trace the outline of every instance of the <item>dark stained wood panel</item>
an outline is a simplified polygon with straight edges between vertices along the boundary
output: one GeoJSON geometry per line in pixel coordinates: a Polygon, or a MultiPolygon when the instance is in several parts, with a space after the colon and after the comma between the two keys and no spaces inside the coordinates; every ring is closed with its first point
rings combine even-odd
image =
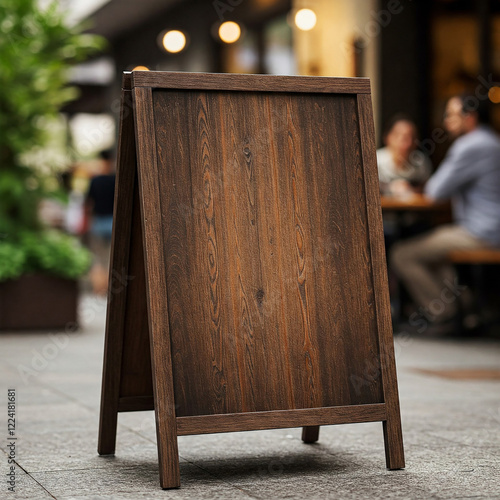
{"type": "Polygon", "coordinates": [[[153,90],[153,99],[164,243],[168,312],[176,409],[176,416],[204,415],[383,403],[379,351],[357,103],[356,95],[290,94],[263,92],[240,92],[153,90]]]}

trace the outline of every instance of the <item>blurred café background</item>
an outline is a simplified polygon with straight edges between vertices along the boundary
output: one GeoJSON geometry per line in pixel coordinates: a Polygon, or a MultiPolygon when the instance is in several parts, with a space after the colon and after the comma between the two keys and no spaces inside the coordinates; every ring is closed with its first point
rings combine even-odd
{"type": "MultiPolygon", "coordinates": [[[[122,71],[146,70],[366,77],[371,78],[374,113],[378,147],[383,146],[383,127],[396,114],[403,113],[412,119],[417,129],[420,149],[429,156],[433,170],[440,163],[450,144],[449,139],[437,140],[436,130],[441,128],[445,104],[451,96],[467,91],[488,102],[491,125],[500,132],[500,1],[492,0],[143,0],[61,0],[60,5],[68,14],[69,24],[84,23],[86,32],[102,36],[107,42],[103,49],[71,70],[70,83],[79,89],[78,97],[62,106],[59,125],[53,127],[55,147],[69,149],[72,153],[59,163],[58,181],[64,180],[71,195],[63,204],[45,203],[41,209],[44,221],[76,235],[88,244],[88,212],[85,207],[92,178],[106,173],[110,155],[102,157],[102,151],[116,151],[117,128],[122,71]]],[[[95,292],[106,293],[105,271],[101,276],[94,274],[93,287],[95,292]]],[[[479,274],[482,290],[494,287],[484,283],[484,271],[465,271],[475,280],[479,274]]],[[[445,222],[447,214],[431,213],[431,224],[445,222]]],[[[487,274],[495,276],[497,267],[488,262],[487,274]]]]}
{"type": "MultiPolygon", "coordinates": [[[[137,69],[176,71],[225,72],[369,77],[372,82],[373,102],[379,141],[381,128],[394,114],[403,112],[414,118],[421,138],[429,137],[434,127],[440,126],[445,103],[450,96],[480,87],[487,92],[492,103],[500,102],[500,59],[500,2],[489,0],[309,0],[183,0],[143,0],[139,3],[126,0],[97,0],[81,2],[67,0],[67,7],[78,17],[88,18],[93,27],[90,31],[104,36],[110,43],[108,53],[75,70],[74,80],[81,88],[81,97],[66,108],[77,142],[83,142],[91,120],[115,115],[122,71],[137,69]]],[[[496,128],[500,128],[500,108],[494,105],[492,118],[496,128]]],[[[443,151],[431,151],[433,162],[438,163],[443,151]]],[[[114,135],[109,131],[109,138],[98,146],[110,145],[114,135]]]]}

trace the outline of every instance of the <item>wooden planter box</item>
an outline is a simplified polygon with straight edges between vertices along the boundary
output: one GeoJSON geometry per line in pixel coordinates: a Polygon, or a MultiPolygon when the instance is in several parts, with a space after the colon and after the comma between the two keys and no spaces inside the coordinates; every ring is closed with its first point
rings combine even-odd
{"type": "Polygon", "coordinates": [[[60,329],[64,328],[75,329],[77,321],[77,311],[78,281],[44,274],[30,274],[22,276],[18,279],[0,283],[0,330],[60,329]]]}

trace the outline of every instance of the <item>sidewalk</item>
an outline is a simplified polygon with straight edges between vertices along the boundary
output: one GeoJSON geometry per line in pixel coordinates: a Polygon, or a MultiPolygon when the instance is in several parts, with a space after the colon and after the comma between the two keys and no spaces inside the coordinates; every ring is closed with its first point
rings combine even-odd
{"type": "Polygon", "coordinates": [[[99,457],[96,452],[104,333],[105,301],[88,296],[82,302],[83,329],[76,334],[51,336],[47,333],[0,333],[0,366],[2,422],[2,481],[0,499],[120,499],[173,498],[177,499],[300,498],[318,499],[467,498],[491,499],[500,498],[500,341],[445,341],[396,338],[396,348],[407,467],[404,471],[386,471],[381,423],[322,427],[318,445],[304,445],[300,438],[300,429],[291,429],[179,437],[182,488],[162,491],[159,486],[153,411],[120,414],[116,457],[99,457]],[[15,494],[7,491],[7,388],[16,390],[16,453],[17,461],[15,494]],[[454,370],[443,375],[418,370],[454,370]]]}

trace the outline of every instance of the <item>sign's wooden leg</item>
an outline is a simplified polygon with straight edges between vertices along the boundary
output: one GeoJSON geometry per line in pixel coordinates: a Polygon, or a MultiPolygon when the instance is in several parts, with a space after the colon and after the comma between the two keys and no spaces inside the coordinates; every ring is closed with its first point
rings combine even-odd
{"type": "Polygon", "coordinates": [[[163,489],[177,488],[180,487],[180,475],[179,460],[177,444],[177,436],[173,436],[171,432],[176,430],[169,428],[168,419],[160,421],[159,424],[157,418],[157,434],[158,446],[159,466],[160,484],[163,489]]]}
{"type": "Polygon", "coordinates": [[[319,432],[320,426],[307,426],[302,428],[302,439],[304,443],[314,443],[318,440],[319,436],[319,432]]]}
{"type": "Polygon", "coordinates": [[[165,246],[163,239],[160,187],[157,160],[157,146],[155,133],[152,88],[135,87],[133,96],[135,107],[135,125],[136,137],[141,139],[137,142],[138,174],[143,238],[147,301],[154,400],[160,473],[160,483],[162,488],[180,487],[180,476],[177,443],[177,430],[172,368],[172,361],[167,298],[165,246]]]}
{"type": "Polygon", "coordinates": [[[405,467],[396,371],[393,334],[391,322],[389,290],[388,291],[382,217],[379,198],[379,188],[376,164],[376,156],[372,153],[375,149],[375,135],[371,100],[368,94],[359,94],[357,99],[359,123],[361,135],[361,145],[365,177],[365,191],[367,195],[367,215],[373,271],[373,284],[376,295],[376,315],[379,335],[381,376],[384,396],[384,400],[387,406],[387,420],[383,422],[383,426],[387,468],[392,469],[399,469],[405,467]]]}
{"type": "MultiPolygon", "coordinates": [[[[125,315],[127,295],[127,281],[129,265],[130,233],[132,216],[135,168],[135,147],[131,97],[130,90],[123,90],[122,95],[120,129],[120,143],[118,153],[113,228],[108,291],[108,302],[102,387],[98,447],[99,455],[114,454],[115,450],[118,412],[119,403],[125,315]]],[[[124,77],[124,87],[127,83],[130,77],[124,77]]]]}
{"type": "Polygon", "coordinates": [[[399,418],[389,418],[388,420],[383,422],[383,427],[386,461],[386,465],[388,469],[395,470],[405,468],[404,450],[403,445],[401,423],[399,418]]]}
{"type": "Polygon", "coordinates": [[[115,453],[117,425],[118,409],[118,394],[115,388],[116,381],[112,380],[114,374],[110,370],[104,375],[102,391],[98,443],[98,453],[101,455],[109,455],[115,453]]]}

